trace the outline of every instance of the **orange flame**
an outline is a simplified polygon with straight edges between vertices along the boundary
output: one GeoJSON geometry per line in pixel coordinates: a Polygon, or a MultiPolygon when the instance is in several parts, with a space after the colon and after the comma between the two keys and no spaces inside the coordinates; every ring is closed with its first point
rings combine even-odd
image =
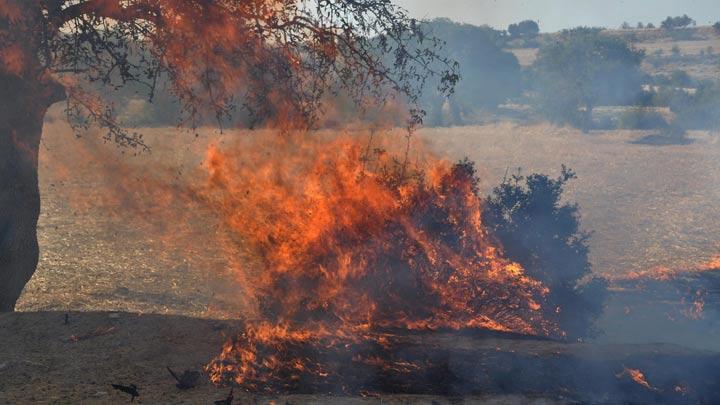
{"type": "Polygon", "coordinates": [[[650,390],[658,390],[650,385],[646,378],[644,374],[641,370],[624,367],[624,370],[615,376],[618,378],[628,377],[629,378],[636,383],[650,390]]]}
{"type": "Polygon", "coordinates": [[[698,268],[702,271],[707,271],[720,270],[720,254],[716,255],[712,258],[706,262],[701,264],[698,268]]]}
{"type": "Polygon", "coordinates": [[[348,135],[328,138],[318,135],[295,135],[291,137],[276,136],[260,144],[208,149],[205,165],[210,176],[202,197],[222,218],[234,242],[249,245],[261,259],[261,264],[235,263],[235,270],[253,304],[250,327],[239,337],[226,345],[221,355],[207,368],[216,383],[230,378],[239,384],[253,385],[253,381],[288,373],[298,378],[307,371],[319,376],[327,374],[322,365],[301,357],[279,361],[280,354],[290,345],[312,342],[333,346],[339,341],[354,342],[376,336],[377,331],[398,328],[405,330],[480,328],[528,334],[561,335],[556,323],[542,311],[547,288],[525,274],[523,267],[504,258],[501,246],[488,235],[481,220],[481,201],[476,194],[472,174],[462,167],[429,157],[427,162],[412,165],[395,152],[403,148],[385,139],[379,147],[371,148],[372,137],[348,135]]]}

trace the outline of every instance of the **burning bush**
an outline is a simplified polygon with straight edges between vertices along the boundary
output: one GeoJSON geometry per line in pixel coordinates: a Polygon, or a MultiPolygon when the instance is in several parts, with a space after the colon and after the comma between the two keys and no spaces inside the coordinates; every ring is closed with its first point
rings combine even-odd
{"type": "MultiPolygon", "coordinates": [[[[392,153],[392,145],[371,148],[372,139],[345,136],[328,140],[301,136],[276,138],[275,142],[245,148],[242,155],[212,147],[206,160],[211,179],[202,195],[223,217],[233,241],[251,246],[260,259],[259,265],[238,264],[236,270],[253,307],[246,331],[227,345],[222,355],[207,368],[216,382],[229,379],[249,388],[303,380],[309,375],[327,380],[334,373],[321,360],[332,353],[361,350],[347,361],[366,364],[383,344],[383,334],[401,330],[482,329],[557,337],[565,335],[558,326],[561,320],[575,331],[581,329],[567,320],[578,312],[566,309],[560,304],[577,304],[571,300],[587,298],[575,282],[590,269],[580,266],[583,252],[571,265],[546,259],[540,264],[530,261],[534,274],[528,274],[520,264],[506,258],[503,247],[483,223],[483,200],[478,196],[476,171],[469,162],[450,165],[440,160],[410,164],[407,154],[392,153]],[[545,280],[563,290],[556,294],[544,284],[545,280]],[[296,352],[307,344],[318,353],[296,352]]],[[[552,252],[518,244],[515,255],[524,249],[532,254],[552,252]]],[[[413,364],[396,364],[389,360],[382,365],[398,371],[413,364]]],[[[583,239],[573,243],[565,239],[568,250],[584,248],[583,239]]],[[[552,183],[559,197],[564,180],[552,183]]]]}

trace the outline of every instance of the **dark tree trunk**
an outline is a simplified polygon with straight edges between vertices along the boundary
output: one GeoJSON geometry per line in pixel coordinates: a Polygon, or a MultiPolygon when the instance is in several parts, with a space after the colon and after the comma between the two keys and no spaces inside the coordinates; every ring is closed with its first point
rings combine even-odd
{"type": "Polygon", "coordinates": [[[44,116],[49,106],[65,97],[64,90],[60,85],[47,76],[31,80],[15,75],[0,73],[0,312],[12,311],[24,287],[35,271],[38,261],[39,251],[36,232],[40,206],[40,200],[38,184],[38,154],[44,116]]]}

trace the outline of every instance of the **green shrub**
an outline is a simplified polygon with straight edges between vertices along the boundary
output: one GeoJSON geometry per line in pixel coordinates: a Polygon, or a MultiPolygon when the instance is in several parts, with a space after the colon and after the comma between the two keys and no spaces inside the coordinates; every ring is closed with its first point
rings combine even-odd
{"type": "Polygon", "coordinates": [[[676,120],[677,124],[685,129],[692,130],[709,130],[716,131],[720,129],[720,82],[706,81],[699,84],[696,92],[692,95],[688,95],[686,100],[682,103],[678,102],[672,104],[671,107],[677,115],[676,120]]]}
{"type": "MultiPolygon", "coordinates": [[[[489,228],[491,234],[501,242],[508,258],[522,265],[530,276],[543,282],[550,290],[547,300],[563,310],[559,314],[560,325],[570,338],[581,338],[593,334],[593,324],[602,312],[608,285],[601,279],[593,276],[588,256],[589,249],[587,243],[589,235],[581,230],[579,209],[578,205],[562,202],[563,192],[568,182],[575,177],[575,173],[563,166],[560,177],[554,179],[542,174],[532,174],[528,176],[514,175],[495,188],[486,201],[482,219],[489,228]]],[[[554,311],[555,307],[545,309],[554,311]]]]}

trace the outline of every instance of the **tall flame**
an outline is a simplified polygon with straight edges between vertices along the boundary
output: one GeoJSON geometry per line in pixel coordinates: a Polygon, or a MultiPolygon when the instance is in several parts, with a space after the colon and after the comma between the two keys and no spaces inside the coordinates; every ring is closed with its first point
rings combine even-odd
{"type": "Polygon", "coordinates": [[[205,163],[210,179],[200,194],[221,217],[230,233],[229,241],[249,245],[260,259],[260,263],[236,263],[235,271],[253,305],[247,331],[225,347],[222,355],[207,367],[215,383],[230,379],[242,384],[289,373],[298,378],[310,369],[317,375],[326,374],[319,365],[302,356],[278,361],[288,345],[315,341],[332,346],[339,341],[358,342],[381,330],[411,330],[479,328],[528,334],[561,335],[555,323],[542,309],[548,289],[525,274],[523,267],[504,258],[502,249],[483,227],[474,174],[470,165],[450,165],[438,159],[412,164],[399,146],[385,139],[375,146],[371,136],[347,135],[329,138],[317,135],[272,136],[250,147],[209,148],[205,163]]]}

